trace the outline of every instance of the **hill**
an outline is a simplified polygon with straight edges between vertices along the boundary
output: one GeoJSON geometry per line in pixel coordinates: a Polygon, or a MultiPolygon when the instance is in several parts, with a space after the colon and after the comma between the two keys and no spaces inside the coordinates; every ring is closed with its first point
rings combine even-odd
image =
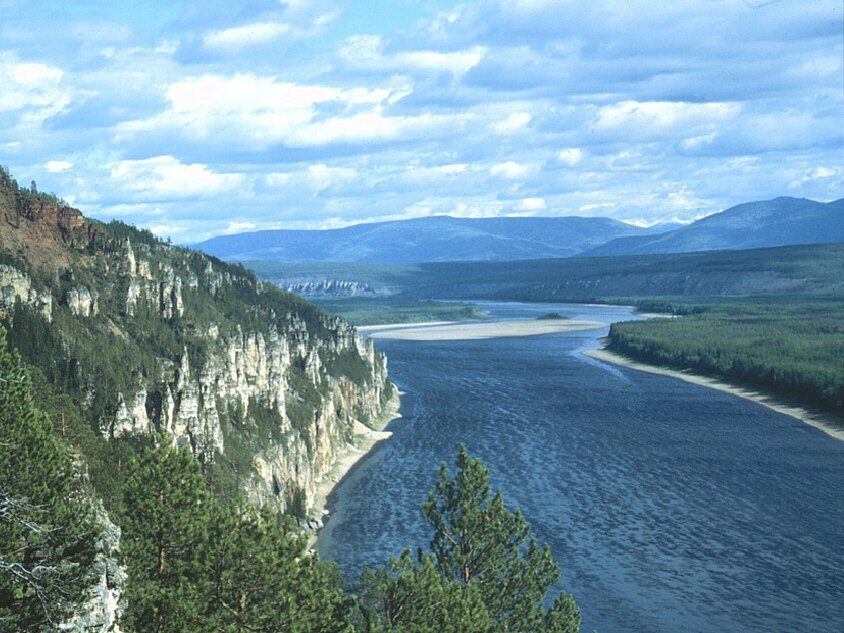
{"type": "Polygon", "coordinates": [[[790,245],[844,242],[844,199],[828,203],[785,197],[743,204],[704,218],[686,226],[655,235],[621,237],[584,252],[588,256],[609,256],[747,249],[790,245]]]}
{"type": "Polygon", "coordinates": [[[610,257],[590,257],[502,262],[437,262],[421,264],[287,264],[279,262],[249,262],[258,275],[274,283],[298,291],[315,290],[318,298],[350,296],[342,289],[351,284],[367,289],[369,297],[405,297],[421,299],[485,299],[543,301],[592,301],[617,297],[833,294],[844,292],[844,243],[729,251],[610,257]],[[330,288],[337,289],[333,295],[325,291],[330,288]]]}
{"type": "Polygon", "coordinates": [[[662,229],[644,229],[606,218],[561,217],[547,218],[522,218],[518,217],[473,219],[444,216],[434,216],[416,219],[356,225],[340,229],[320,230],[271,230],[220,236],[195,245],[200,250],[226,260],[273,260],[291,262],[343,262],[410,263],[433,261],[493,261],[574,256],[621,236],[646,235],[662,229]]]}
{"type": "Polygon", "coordinates": [[[86,457],[93,484],[107,503],[119,472],[109,457],[122,442],[132,444],[163,432],[194,453],[217,490],[242,495],[258,504],[303,514],[312,505],[316,482],[332,465],[339,451],[352,437],[355,423],[378,416],[390,392],[383,356],[340,318],[328,315],[301,299],[263,282],[242,267],[160,241],[151,234],[118,222],[104,224],[87,218],[57,198],[22,188],[3,170],[0,179],[0,323],[8,329],[9,342],[40,377],[41,393],[68,398],[60,412],[45,406],[48,412],[80,420],[77,450],[86,457]]]}

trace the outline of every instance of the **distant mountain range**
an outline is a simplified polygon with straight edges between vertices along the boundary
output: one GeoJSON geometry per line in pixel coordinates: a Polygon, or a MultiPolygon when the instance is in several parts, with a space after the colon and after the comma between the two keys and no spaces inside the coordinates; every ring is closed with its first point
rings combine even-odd
{"type": "Polygon", "coordinates": [[[321,230],[270,230],[219,236],[193,246],[207,253],[228,260],[271,260],[291,262],[338,262],[411,263],[445,261],[492,261],[571,257],[620,237],[652,235],[665,227],[645,229],[607,218],[561,217],[536,218],[516,217],[468,219],[445,216],[433,216],[417,219],[361,224],[339,229],[321,230]]]}
{"type": "Polygon", "coordinates": [[[780,197],[772,200],[741,204],[682,227],[656,235],[621,237],[585,252],[585,256],[607,256],[674,253],[721,250],[737,250],[794,245],[844,242],[844,198],[827,204],[805,199],[780,197]]]}
{"type": "Polygon", "coordinates": [[[228,260],[267,260],[308,263],[323,262],[412,263],[455,261],[500,261],[587,256],[609,256],[745,249],[804,244],[844,242],[844,199],[828,203],[784,197],[771,200],[742,204],[684,226],[665,225],[644,229],[606,218],[560,217],[534,218],[513,217],[473,219],[436,216],[409,220],[363,224],[333,230],[272,230],[219,236],[193,246],[213,255],[228,260]]]}

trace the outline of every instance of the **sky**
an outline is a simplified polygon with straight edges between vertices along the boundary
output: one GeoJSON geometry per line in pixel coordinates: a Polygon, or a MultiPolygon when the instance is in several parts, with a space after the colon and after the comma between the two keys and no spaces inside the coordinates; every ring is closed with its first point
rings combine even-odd
{"type": "Polygon", "coordinates": [[[333,228],[357,223],[444,214],[464,217],[577,215],[610,217],[644,226],[665,221],[687,222],[743,202],[789,195],[827,201],[844,197],[844,2],[840,0],[483,0],[462,3],[443,0],[247,0],[0,0],[0,161],[20,181],[57,194],[93,218],[123,220],[183,244],[215,235],[272,228],[333,228]]]}

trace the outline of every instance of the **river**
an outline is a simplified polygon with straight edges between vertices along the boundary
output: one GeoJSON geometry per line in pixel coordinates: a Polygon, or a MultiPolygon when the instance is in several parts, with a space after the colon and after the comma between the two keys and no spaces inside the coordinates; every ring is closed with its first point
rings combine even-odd
{"type": "MultiPolygon", "coordinates": [[[[581,353],[596,346],[605,329],[506,339],[430,342],[383,340],[377,344],[388,355],[391,378],[403,390],[401,418],[389,425],[394,437],[380,444],[342,480],[328,500],[332,513],[318,540],[321,557],[337,561],[348,580],[355,580],[364,566],[385,564],[390,553],[429,544],[430,533],[419,512],[443,460],[452,465],[460,442],[484,461],[510,509],[521,508],[539,542],[547,542],[562,571],[558,588],[572,594],[583,612],[583,632],[701,633],[793,631],[844,632],[844,444],[794,419],[732,395],[671,378],[604,364],[581,353]]],[[[634,318],[625,307],[489,303],[481,305],[499,319],[530,318],[552,310],[576,319],[610,322],[634,318]]]]}

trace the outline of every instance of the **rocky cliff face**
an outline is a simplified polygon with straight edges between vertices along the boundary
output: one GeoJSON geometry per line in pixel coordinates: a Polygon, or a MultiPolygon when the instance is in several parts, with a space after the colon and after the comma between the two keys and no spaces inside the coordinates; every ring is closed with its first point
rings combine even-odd
{"type": "Polygon", "coordinates": [[[255,503],[302,512],[312,504],[316,481],[331,467],[339,449],[351,439],[354,420],[365,422],[378,415],[390,391],[385,359],[348,324],[266,284],[243,270],[195,252],[161,243],[148,234],[120,224],[104,225],[86,219],[77,211],[53,202],[0,190],[0,212],[6,223],[0,236],[0,275],[0,316],[7,315],[12,330],[38,318],[49,321],[61,344],[56,353],[67,358],[64,380],[78,386],[78,397],[102,435],[112,440],[163,432],[175,443],[188,446],[205,466],[222,468],[255,503]],[[29,307],[25,314],[10,314],[16,305],[29,307]]]}
{"type": "Polygon", "coordinates": [[[280,286],[286,290],[307,297],[372,297],[377,295],[375,288],[363,282],[323,278],[296,278],[294,279],[282,279],[276,282],[280,286]]]}

